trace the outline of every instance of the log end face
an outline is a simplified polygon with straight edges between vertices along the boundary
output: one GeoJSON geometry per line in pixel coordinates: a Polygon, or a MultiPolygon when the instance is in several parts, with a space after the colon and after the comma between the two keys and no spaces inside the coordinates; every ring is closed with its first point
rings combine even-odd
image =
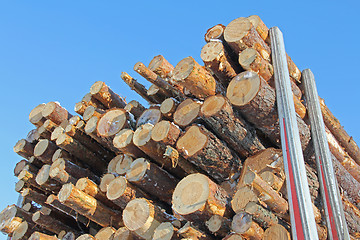
{"type": "Polygon", "coordinates": [[[201,108],[201,114],[205,116],[205,117],[209,117],[216,114],[218,112],[222,109],[226,102],[226,99],[221,95],[214,95],[216,96],[211,96],[205,99],[205,100],[201,108]]]}
{"type": "Polygon", "coordinates": [[[80,178],[76,183],[75,187],[80,190],[83,191],[88,185],[88,181],[92,181],[87,178],[80,178]]]}
{"type": "Polygon", "coordinates": [[[50,168],[51,166],[47,164],[45,166],[44,164],[37,174],[35,179],[37,184],[42,185],[46,183],[50,176],[50,168]]]}
{"type": "Polygon", "coordinates": [[[246,71],[239,74],[231,80],[231,81],[227,89],[226,97],[227,95],[227,97],[233,105],[238,106],[242,106],[250,102],[257,94],[260,88],[260,84],[261,84],[259,76],[255,73],[250,71],[246,71]]]}
{"type": "Polygon", "coordinates": [[[202,133],[200,128],[198,126],[194,125],[187,129],[187,130],[184,135],[179,138],[176,145],[178,151],[184,153],[185,155],[183,156],[187,157],[191,157],[203,148],[207,142],[207,136],[203,133],[202,133]]]}
{"type": "Polygon", "coordinates": [[[205,175],[196,173],[198,174],[193,174],[189,175],[181,180],[177,185],[174,191],[172,198],[172,207],[175,212],[181,215],[185,215],[193,213],[202,208],[206,203],[209,196],[210,191],[209,186],[209,179],[205,175]]]}
{"type": "Polygon", "coordinates": [[[163,222],[155,229],[153,237],[153,240],[171,240],[174,233],[174,229],[173,225],[169,222],[163,222]]]}
{"type": "Polygon", "coordinates": [[[162,120],[154,126],[153,131],[152,129],[151,137],[154,141],[158,142],[166,138],[170,129],[170,126],[171,122],[164,120],[162,120]]]}
{"type": "Polygon", "coordinates": [[[17,153],[21,152],[24,148],[27,142],[25,139],[22,139],[18,141],[17,142],[13,148],[14,152],[17,153]]]}
{"type": "Polygon", "coordinates": [[[121,149],[129,145],[132,141],[134,133],[134,131],[130,129],[123,129],[118,133],[117,133],[113,140],[113,143],[116,148],[121,149]]]}
{"type": "Polygon", "coordinates": [[[105,174],[101,179],[100,186],[99,184],[100,191],[104,192],[105,193],[107,192],[107,188],[109,183],[115,178],[115,175],[111,174],[105,174]]]}
{"type": "Polygon", "coordinates": [[[201,53],[201,58],[204,62],[205,63],[214,61],[216,58],[222,56],[220,55],[224,53],[224,48],[222,43],[220,42],[209,42],[202,48],[201,53]]]}
{"type": "Polygon", "coordinates": [[[87,134],[90,134],[95,132],[97,127],[98,121],[99,120],[98,117],[94,116],[93,117],[89,119],[89,120],[86,124],[84,129],[87,134]]]}
{"type": "Polygon", "coordinates": [[[150,61],[149,65],[149,69],[152,71],[156,71],[162,64],[164,60],[164,57],[162,55],[158,55],[156,56],[150,61]]]}
{"type": "Polygon", "coordinates": [[[93,95],[97,94],[97,93],[101,92],[102,89],[105,84],[105,83],[101,81],[99,81],[95,82],[91,87],[90,90],[90,94],[93,95]]]}
{"type": "Polygon", "coordinates": [[[45,105],[47,104],[44,103],[40,104],[33,109],[31,111],[29,115],[29,121],[34,124],[38,123],[39,120],[43,118],[42,112],[45,107],[45,105]]]}
{"type": "Polygon", "coordinates": [[[99,230],[99,232],[95,235],[95,239],[100,240],[107,240],[112,239],[113,234],[114,236],[115,230],[115,229],[111,227],[106,227],[99,230]]]}
{"type": "Polygon", "coordinates": [[[251,227],[252,219],[251,215],[245,212],[239,212],[234,216],[232,221],[231,228],[234,232],[241,234],[244,233],[251,227]]]}
{"type": "Polygon", "coordinates": [[[134,231],[141,229],[144,225],[148,223],[149,219],[153,217],[154,210],[146,199],[142,198],[139,198],[132,200],[128,203],[123,212],[123,220],[125,225],[129,230],[134,231]]]}
{"type": "Polygon", "coordinates": [[[47,117],[54,112],[57,107],[59,104],[55,102],[48,102],[45,106],[42,111],[42,115],[45,117],[47,117]]]}
{"type": "Polygon", "coordinates": [[[213,28],[208,29],[204,37],[206,42],[208,42],[212,40],[213,39],[219,39],[223,34],[225,27],[225,26],[221,24],[218,24],[212,27],[213,28]]]}
{"type": "Polygon", "coordinates": [[[251,28],[252,26],[251,22],[247,19],[243,17],[240,17],[230,22],[226,27],[224,31],[224,37],[225,41],[230,43],[240,41],[251,28]]]}
{"type": "Polygon", "coordinates": [[[63,203],[64,202],[69,198],[74,187],[73,184],[69,183],[68,184],[64,184],[60,190],[58,194],[58,200],[63,203]]]}
{"type": "Polygon", "coordinates": [[[114,200],[122,196],[124,193],[127,186],[127,181],[124,176],[119,176],[112,180],[108,185],[106,195],[109,200],[114,200]]]}
{"type": "Polygon", "coordinates": [[[38,211],[36,212],[32,215],[32,219],[34,223],[35,222],[38,221],[39,217],[40,219],[41,213],[42,212],[38,211]]]}
{"type": "Polygon", "coordinates": [[[49,145],[50,144],[48,139],[42,139],[35,145],[34,152],[34,156],[37,157],[41,156],[47,149],[49,145]]]}
{"type": "Polygon", "coordinates": [[[129,240],[133,238],[130,238],[132,235],[129,229],[125,227],[122,227],[118,229],[113,236],[113,240],[129,240]]]}
{"type": "Polygon", "coordinates": [[[175,68],[174,71],[173,77],[175,81],[181,82],[185,80],[190,74],[195,66],[195,61],[190,55],[189,57],[185,58],[178,63],[175,68]]]}
{"type": "Polygon", "coordinates": [[[23,221],[15,230],[13,233],[12,237],[10,238],[13,240],[19,240],[24,238],[26,233],[27,233],[29,227],[27,222],[25,221],[23,221]]]}
{"type": "Polygon", "coordinates": [[[289,233],[283,226],[279,224],[274,224],[276,225],[271,226],[265,230],[263,237],[264,240],[290,240],[291,238],[289,233]]]}
{"type": "Polygon", "coordinates": [[[201,105],[201,103],[192,99],[188,98],[179,105],[176,110],[173,117],[174,119],[174,123],[182,127],[184,127],[188,125],[194,121],[198,116],[200,111],[201,105]]]}
{"type": "Polygon", "coordinates": [[[155,126],[149,123],[145,123],[147,124],[142,125],[135,130],[133,137],[133,143],[138,147],[144,146],[150,140],[153,127],[155,126]]]}
{"type": "Polygon", "coordinates": [[[126,179],[131,182],[136,182],[142,179],[145,174],[147,170],[150,166],[150,162],[144,158],[139,158],[137,159],[131,163],[130,168],[126,173],[126,179]]]}
{"type": "Polygon", "coordinates": [[[127,174],[126,173],[130,168],[133,161],[133,158],[126,154],[124,154],[122,158],[118,161],[115,168],[117,173],[121,175],[127,174]]]}
{"type": "Polygon", "coordinates": [[[250,66],[255,60],[258,55],[257,51],[253,48],[248,48],[244,50],[239,54],[238,62],[239,60],[239,63],[244,69],[249,70],[250,70],[250,66]]]}
{"type": "Polygon", "coordinates": [[[223,217],[219,215],[213,215],[209,220],[205,222],[206,227],[207,227],[210,232],[215,233],[221,228],[223,220],[223,217]]]}
{"type": "Polygon", "coordinates": [[[176,103],[175,104],[175,100],[171,98],[168,98],[166,99],[162,102],[160,107],[160,111],[162,114],[166,114],[170,112],[174,107],[176,103]]]}
{"type": "Polygon", "coordinates": [[[235,213],[239,212],[246,207],[246,205],[250,202],[258,202],[258,199],[254,192],[248,187],[246,186],[239,188],[234,195],[232,200],[231,201],[231,206],[233,210],[235,213]]]}
{"type": "Polygon", "coordinates": [[[106,114],[102,116],[97,125],[97,130],[99,135],[103,137],[109,137],[114,135],[118,133],[123,128],[127,121],[126,111],[122,109],[114,109],[116,110],[111,110],[106,113],[106,114]]]}

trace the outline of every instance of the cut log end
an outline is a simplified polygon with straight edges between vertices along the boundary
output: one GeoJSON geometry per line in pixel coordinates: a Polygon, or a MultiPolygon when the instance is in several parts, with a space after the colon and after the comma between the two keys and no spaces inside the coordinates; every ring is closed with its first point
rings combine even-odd
{"type": "Polygon", "coordinates": [[[143,178],[143,177],[147,170],[150,164],[149,161],[144,158],[139,158],[135,160],[134,160],[130,166],[130,168],[126,173],[126,179],[131,182],[136,182],[143,178]]]}
{"type": "Polygon", "coordinates": [[[251,227],[253,221],[251,215],[244,212],[239,212],[241,213],[237,213],[233,218],[231,227],[233,231],[237,233],[242,234],[248,231],[251,227]]]}
{"type": "Polygon", "coordinates": [[[209,42],[202,48],[201,53],[201,59],[205,62],[211,62],[218,58],[222,53],[223,55],[224,49],[223,44],[220,42],[209,42]]]}
{"type": "Polygon", "coordinates": [[[257,94],[260,88],[261,81],[260,80],[259,76],[255,73],[250,71],[246,71],[246,72],[241,73],[234,78],[233,79],[228,86],[226,95],[227,97],[233,105],[238,106],[242,106],[246,104],[252,100],[257,94]]]}
{"type": "Polygon", "coordinates": [[[218,24],[208,29],[204,37],[206,42],[208,42],[212,40],[213,39],[220,39],[223,35],[225,27],[225,26],[221,24],[218,24]]]}
{"type": "Polygon", "coordinates": [[[233,211],[236,213],[244,209],[249,202],[258,202],[258,199],[254,192],[248,187],[246,186],[237,190],[235,194],[232,199],[231,204],[233,211]]]}
{"type": "Polygon", "coordinates": [[[101,179],[101,181],[99,187],[101,191],[105,193],[107,192],[107,188],[110,182],[114,179],[115,179],[115,175],[111,174],[105,174],[101,179]]]}
{"type": "Polygon", "coordinates": [[[12,235],[11,239],[14,240],[18,240],[27,238],[26,237],[26,233],[28,232],[29,226],[27,222],[25,221],[23,221],[15,230],[12,235]]]}
{"type": "Polygon", "coordinates": [[[192,57],[188,57],[186,58],[185,58],[178,63],[174,71],[174,75],[173,76],[176,81],[183,81],[190,75],[192,71],[195,66],[195,62],[192,57]]]}
{"type": "Polygon", "coordinates": [[[127,118],[126,111],[122,109],[117,109],[109,111],[104,115],[102,116],[98,123],[97,128],[98,134],[103,137],[107,137],[112,136],[118,133],[125,126],[127,122],[127,118]]]}
{"type": "Polygon", "coordinates": [[[249,70],[250,70],[250,66],[255,60],[258,55],[259,55],[257,51],[253,48],[247,48],[239,54],[239,63],[244,69],[249,70]]]}
{"type": "Polygon", "coordinates": [[[41,185],[45,184],[49,179],[50,175],[49,177],[51,165],[46,165],[48,164],[44,165],[43,166],[39,171],[38,174],[37,174],[35,179],[37,184],[41,185]]]}
{"type": "MultiPolygon", "coordinates": [[[[180,129],[169,121],[164,120],[162,121],[161,121],[155,125],[152,131],[151,137],[154,141],[159,142],[166,142],[167,139],[170,133],[170,131],[174,129],[177,132],[173,132],[170,137],[174,137],[175,138],[174,141],[176,141],[176,140],[180,133],[180,129]]],[[[171,142],[170,144],[174,144],[176,142],[171,142]]]]}
{"type": "Polygon", "coordinates": [[[129,129],[123,129],[118,133],[117,133],[113,140],[113,143],[115,147],[119,149],[123,149],[124,148],[130,144],[131,144],[133,137],[134,133],[133,130],[129,129]]]}
{"type": "Polygon", "coordinates": [[[201,114],[202,114],[206,117],[212,116],[213,115],[220,111],[226,103],[226,99],[221,95],[217,95],[213,96],[207,97],[203,104],[201,108],[201,114]]]}
{"type": "Polygon", "coordinates": [[[73,187],[74,188],[73,184],[64,184],[58,194],[58,200],[63,203],[64,202],[70,197],[73,187]]]}
{"type": "Polygon", "coordinates": [[[174,229],[173,225],[169,222],[166,222],[162,223],[155,229],[153,237],[153,240],[171,240],[174,234],[174,229]]]}
{"type": "Polygon", "coordinates": [[[290,240],[291,238],[289,233],[283,226],[279,224],[274,224],[276,225],[271,226],[265,230],[263,237],[264,240],[290,240]]]}
{"type": "Polygon", "coordinates": [[[124,154],[122,158],[117,162],[116,167],[116,173],[121,174],[119,175],[124,175],[129,170],[131,165],[133,161],[133,158],[126,154],[124,154]]]}
{"type": "Polygon", "coordinates": [[[91,134],[95,132],[97,127],[98,121],[99,120],[98,117],[94,116],[95,117],[90,118],[88,122],[86,123],[85,128],[86,129],[84,129],[87,134],[91,134]]]}
{"type": "Polygon", "coordinates": [[[93,95],[94,95],[101,92],[102,89],[105,84],[105,83],[101,81],[99,81],[95,82],[91,87],[90,90],[90,94],[93,95]]]}
{"type": "Polygon", "coordinates": [[[151,218],[154,216],[154,210],[153,205],[149,203],[146,199],[142,198],[138,198],[129,202],[123,212],[123,220],[125,225],[129,230],[134,231],[141,229],[149,220],[151,218]]]}
{"type": "Polygon", "coordinates": [[[251,28],[252,26],[251,22],[247,19],[243,17],[241,17],[234,20],[227,25],[224,31],[224,38],[226,42],[236,42],[242,40],[242,39],[251,28]]]}
{"type": "Polygon", "coordinates": [[[178,214],[182,215],[186,215],[195,212],[200,209],[204,206],[209,196],[209,192],[210,192],[208,179],[205,175],[199,174],[191,174],[180,181],[177,185],[174,191],[172,199],[173,208],[178,214]]]}
{"type": "Polygon", "coordinates": [[[108,185],[106,195],[109,200],[114,200],[122,196],[124,193],[127,186],[127,181],[124,176],[119,176],[111,181],[108,185]]]}
{"type": "Polygon", "coordinates": [[[83,234],[77,238],[75,239],[78,240],[95,240],[96,238],[89,234],[83,234]]]}
{"type": "Polygon", "coordinates": [[[149,69],[157,74],[161,77],[164,78],[171,77],[172,73],[172,72],[174,69],[173,65],[170,64],[162,55],[158,55],[153,58],[149,64],[149,69]]]}
{"type": "Polygon", "coordinates": [[[153,127],[154,127],[154,125],[149,123],[145,123],[147,124],[142,125],[136,129],[136,130],[133,136],[133,142],[136,146],[140,147],[143,146],[150,140],[153,127]]]}
{"type": "Polygon", "coordinates": [[[175,112],[173,117],[174,119],[174,123],[182,127],[184,127],[188,125],[194,121],[198,116],[200,111],[201,105],[201,103],[197,101],[193,100],[189,98],[182,102],[177,108],[175,112]]]}
{"type": "Polygon", "coordinates": [[[169,114],[173,113],[175,110],[177,103],[173,98],[168,98],[166,99],[161,103],[160,110],[161,113],[167,116],[169,114]]]}
{"type": "Polygon", "coordinates": [[[207,142],[207,136],[203,133],[202,133],[200,128],[199,127],[194,125],[189,128],[183,136],[178,139],[177,144],[177,149],[183,152],[187,155],[189,156],[193,156],[205,146],[207,142]]]}
{"type": "Polygon", "coordinates": [[[125,227],[122,227],[118,229],[113,236],[113,240],[132,240],[132,234],[129,229],[125,227]]]}
{"type": "Polygon", "coordinates": [[[112,227],[105,227],[98,231],[99,232],[95,235],[95,239],[100,240],[107,240],[114,239],[112,238],[116,230],[112,227]]]}
{"type": "Polygon", "coordinates": [[[58,240],[58,238],[54,236],[49,235],[39,232],[35,232],[30,236],[29,240],[58,240]]]}

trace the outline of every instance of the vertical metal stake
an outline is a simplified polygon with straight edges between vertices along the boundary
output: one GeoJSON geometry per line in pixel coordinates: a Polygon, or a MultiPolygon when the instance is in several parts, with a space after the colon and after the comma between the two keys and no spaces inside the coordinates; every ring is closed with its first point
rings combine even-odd
{"type": "Polygon", "coordinates": [[[350,238],[343,210],[341,198],[339,192],[335,174],[333,168],[332,159],[326,135],[325,128],[320,106],[319,99],[315,82],[314,76],[310,69],[305,69],[302,73],[302,79],[304,86],[307,109],[311,125],[311,132],[314,145],[317,167],[318,176],[320,184],[322,199],[326,217],[329,239],[334,240],[348,240],[350,238]]]}
{"type": "Polygon", "coordinates": [[[272,58],[274,69],[274,74],[276,90],[278,112],[281,137],[281,141],[284,163],[286,174],[287,189],[291,222],[292,237],[294,240],[299,239],[314,240],[318,239],[317,229],[314,216],[307,179],[299,133],[291,88],[283,37],[282,32],[276,27],[272,27],[270,31],[272,58]]]}

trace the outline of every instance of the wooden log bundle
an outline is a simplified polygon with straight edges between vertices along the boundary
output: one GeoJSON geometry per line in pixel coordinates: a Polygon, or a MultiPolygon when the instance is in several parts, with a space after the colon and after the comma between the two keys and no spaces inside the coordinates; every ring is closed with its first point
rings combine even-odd
{"type": "MultiPolygon", "coordinates": [[[[143,99],[127,101],[102,81],[95,82],[75,106],[76,116],[55,101],[36,106],[29,114],[29,121],[36,127],[14,145],[14,151],[23,158],[15,165],[14,174],[18,179],[15,188],[24,198],[24,207],[10,205],[0,213],[0,231],[16,239],[36,239],[40,240],[67,239],[129,239],[221,239],[230,240],[253,239],[290,239],[291,228],[284,168],[280,140],[279,121],[278,117],[268,28],[258,16],[254,15],[246,18],[238,18],[226,25],[218,24],[210,28],[205,35],[205,43],[200,55],[204,67],[192,57],[185,58],[176,64],[170,62],[162,55],[155,56],[147,67],[141,62],[135,63],[134,70],[145,79],[136,80],[124,71],[121,75],[122,80],[143,99]]],[[[357,145],[322,101],[321,107],[335,172],[351,236],[357,240],[360,236],[360,151],[357,145]]],[[[287,59],[301,142],[305,157],[307,176],[319,238],[326,239],[327,235],[323,206],[319,201],[319,183],[314,164],[313,150],[301,86],[301,72],[287,54],[287,59]]]]}

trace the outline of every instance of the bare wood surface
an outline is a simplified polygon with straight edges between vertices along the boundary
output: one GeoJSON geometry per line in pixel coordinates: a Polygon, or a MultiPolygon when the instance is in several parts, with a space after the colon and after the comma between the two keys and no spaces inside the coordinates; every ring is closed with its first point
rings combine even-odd
{"type": "Polygon", "coordinates": [[[43,116],[47,119],[49,119],[55,123],[59,125],[65,120],[67,120],[71,118],[72,116],[68,111],[57,102],[51,102],[47,103],[42,111],[43,116]]]}
{"type": "Polygon", "coordinates": [[[279,224],[276,224],[272,226],[265,230],[263,238],[265,240],[290,240],[291,238],[289,233],[283,226],[279,224]]]}
{"type": "Polygon", "coordinates": [[[148,109],[147,109],[144,111],[143,112],[137,120],[136,124],[136,128],[137,128],[147,123],[154,125],[161,120],[162,116],[159,107],[152,107],[148,109]]]}
{"type": "Polygon", "coordinates": [[[137,80],[131,77],[128,73],[124,72],[122,72],[121,75],[121,77],[126,84],[133,90],[137,93],[144,99],[149,103],[160,103],[156,101],[158,100],[152,98],[147,95],[147,90],[144,85],[140,84],[137,80]]]}
{"type": "Polygon", "coordinates": [[[160,106],[160,110],[163,116],[168,119],[172,121],[173,115],[179,103],[178,102],[178,101],[173,98],[167,98],[162,102],[160,106]]]}
{"type": "Polygon", "coordinates": [[[153,239],[154,240],[179,240],[183,238],[179,236],[179,235],[174,228],[174,226],[169,222],[163,222],[154,230],[153,239]]]}
{"type": "Polygon", "coordinates": [[[23,157],[27,159],[29,159],[34,153],[34,149],[35,145],[31,143],[24,139],[20,139],[15,145],[13,149],[14,151],[14,152],[23,157]]]}
{"type": "Polygon", "coordinates": [[[30,213],[25,211],[19,207],[14,204],[6,207],[0,214],[0,231],[7,234],[12,234],[15,229],[19,226],[21,222],[25,220],[25,221],[32,222],[32,218],[30,213]]]}
{"type": "Polygon", "coordinates": [[[99,120],[98,118],[94,116],[87,122],[85,126],[83,121],[78,123],[76,127],[77,128],[84,129],[85,133],[95,140],[96,141],[108,149],[111,150],[116,153],[117,151],[117,149],[113,147],[111,139],[98,136],[97,129],[97,125],[99,120]]]}
{"type": "Polygon", "coordinates": [[[198,117],[199,115],[202,102],[194,100],[190,98],[188,98],[179,104],[175,111],[173,115],[173,120],[175,124],[181,127],[185,127],[189,125],[195,121],[198,117]]]}
{"type": "Polygon", "coordinates": [[[230,232],[231,226],[231,220],[223,217],[219,215],[213,215],[209,220],[205,222],[205,224],[208,230],[213,234],[218,237],[224,237],[230,232]]]}
{"type": "Polygon", "coordinates": [[[91,105],[92,106],[97,107],[95,108],[106,109],[106,107],[98,100],[89,92],[84,95],[84,96],[81,100],[81,102],[85,104],[86,106],[86,107],[91,105]]]}
{"type": "Polygon", "coordinates": [[[115,172],[120,175],[125,175],[126,173],[130,168],[132,161],[133,163],[133,158],[130,156],[126,154],[124,154],[122,158],[118,161],[115,167],[115,172]]]}
{"type": "Polygon", "coordinates": [[[170,64],[162,55],[158,55],[153,58],[149,64],[149,69],[164,79],[169,78],[172,76],[172,73],[174,69],[173,65],[170,64]]]}
{"type": "Polygon", "coordinates": [[[29,240],[58,240],[58,238],[54,236],[39,232],[35,232],[30,236],[29,240]]]}
{"type": "Polygon", "coordinates": [[[235,194],[232,196],[231,205],[232,208],[235,213],[237,213],[245,209],[246,205],[250,202],[258,202],[258,198],[257,196],[252,189],[247,186],[243,186],[236,190],[235,194]]]}
{"type": "Polygon", "coordinates": [[[139,118],[143,111],[145,111],[146,108],[137,101],[135,100],[133,100],[128,103],[127,104],[124,108],[124,110],[125,110],[132,114],[135,118],[135,119],[139,118]]]}
{"type": "Polygon", "coordinates": [[[252,220],[251,215],[250,215],[245,212],[238,212],[233,218],[231,227],[233,231],[239,234],[248,239],[256,240],[260,240],[263,239],[264,231],[259,225],[252,220]]]}
{"type": "Polygon", "coordinates": [[[133,157],[141,157],[146,155],[135,145],[133,141],[134,131],[130,129],[126,128],[124,129],[123,129],[114,137],[113,142],[114,147],[118,149],[121,153],[127,154],[133,157]]]}
{"type": "Polygon", "coordinates": [[[188,221],[185,225],[181,227],[178,231],[179,234],[186,239],[194,239],[203,240],[207,239],[212,240],[210,239],[215,239],[213,236],[201,230],[200,230],[191,224],[192,223],[188,221]]]}
{"type": "Polygon", "coordinates": [[[100,109],[95,107],[91,105],[90,105],[86,107],[84,113],[82,114],[83,118],[83,119],[85,122],[89,120],[91,117],[95,116],[99,118],[100,120],[101,116],[106,112],[102,109],[100,109]]]}
{"type": "Polygon", "coordinates": [[[158,102],[161,102],[165,100],[166,98],[171,97],[172,97],[172,94],[165,91],[161,88],[156,85],[152,84],[148,89],[147,94],[149,96],[157,99],[158,102]]]}
{"type": "Polygon", "coordinates": [[[44,103],[37,105],[36,107],[32,109],[29,115],[29,121],[33,124],[38,127],[42,125],[46,120],[42,114],[42,110],[43,110],[46,104],[44,103]]]}
{"type": "Polygon", "coordinates": [[[58,148],[55,144],[47,139],[41,139],[36,145],[34,149],[34,156],[42,161],[47,164],[52,163],[52,157],[55,152],[58,148]]]}
{"type": "Polygon", "coordinates": [[[102,137],[108,138],[112,138],[120,131],[124,128],[130,127],[129,122],[129,117],[127,112],[123,109],[112,109],[104,114],[99,120],[97,126],[97,130],[98,134],[102,137]]]}
{"type": "Polygon", "coordinates": [[[116,229],[112,227],[105,227],[101,229],[100,229],[96,235],[95,234],[95,239],[100,240],[112,240],[113,238],[114,232],[115,234],[116,229]]]}
{"type": "Polygon", "coordinates": [[[50,178],[50,169],[51,165],[47,164],[44,164],[40,170],[38,172],[35,179],[36,183],[43,188],[56,193],[58,192],[61,186],[61,184],[55,180],[50,178]]]}
{"type": "Polygon", "coordinates": [[[173,123],[165,120],[163,120],[157,123],[156,123],[151,133],[151,139],[162,144],[174,146],[181,132],[180,128],[173,123]]]}
{"type": "Polygon", "coordinates": [[[218,40],[222,41],[224,40],[223,35],[223,31],[224,33],[225,26],[221,24],[218,24],[214,26],[210,28],[209,28],[205,34],[204,38],[206,42],[209,42],[213,40],[218,40]]]}
{"type": "Polygon", "coordinates": [[[109,109],[112,108],[123,108],[126,106],[126,102],[124,98],[121,97],[112,91],[109,86],[107,86],[104,82],[98,81],[91,86],[90,91],[91,95],[96,99],[102,103],[105,107],[109,109]]]}
{"type": "Polygon", "coordinates": [[[106,193],[107,191],[108,184],[116,177],[116,175],[107,173],[108,174],[104,174],[101,178],[101,180],[99,186],[99,187],[101,191],[101,192],[106,193]]]}
{"type": "Polygon", "coordinates": [[[117,229],[113,236],[113,240],[139,240],[139,238],[134,235],[129,229],[125,227],[120,227],[122,228],[117,229]]]}

